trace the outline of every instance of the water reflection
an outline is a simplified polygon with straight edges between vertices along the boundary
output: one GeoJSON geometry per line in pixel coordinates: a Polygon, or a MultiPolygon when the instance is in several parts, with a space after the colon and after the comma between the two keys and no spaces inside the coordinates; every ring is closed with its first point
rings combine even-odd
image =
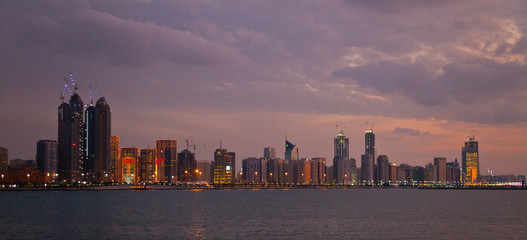
{"type": "Polygon", "coordinates": [[[193,206],[188,210],[190,210],[189,215],[188,227],[188,231],[186,235],[189,236],[189,239],[206,239],[204,235],[205,235],[205,219],[203,209],[203,193],[201,193],[201,189],[194,189],[195,195],[194,193],[190,204],[188,205],[193,206]]]}

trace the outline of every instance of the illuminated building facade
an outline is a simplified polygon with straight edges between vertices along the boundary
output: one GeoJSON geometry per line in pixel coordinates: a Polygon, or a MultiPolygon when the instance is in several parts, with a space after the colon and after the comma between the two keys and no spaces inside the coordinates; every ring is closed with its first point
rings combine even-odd
{"type": "Polygon", "coordinates": [[[148,148],[146,149],[141,149],[140,152],[140,157],[138,169],[138,175],[139,177],[138,182],[143,183],[154,183],[156,180],[155,164],[156,160],[156,149],[148,148]]]}
{"type": "Polygon", "coordinates": [[[136,168],[136,159],[131,157],[125,157],[121,159],[122,171],[122,175],[123,179],[122,182],[127,182],[125,183],[131,184],[135,183],[135,177],[134,179],[136,168]]]}
{"type": "Polygon", "coordinates": [[[84,141],[83,137],[84,133],[83,124],[83,102],[80,96],[74,92],[74,95],[71,97],[69,102],[63,102],[58,108],[58,168],[59,180],[67,182],[76,182],[81,180],[81,173],[84,173],[83,164],[83,148],[84,141]]]}
{"type": "Polygon", "coordinates": [[[374,134],[372,129],[365,131],[365,154],[361,156],[361,179],[363,183],[372,184],[374,181],[375,168],[374,163],[376,151],[375,150],[375,134],[374,134]]]}
{"type": "Polygon", "coordinates": [[[213,173],[214,171],[213,178],[213,184],[233,184],[235,180],[235,152],[229,152],[225,149],[220,148],[215,150],[214,154],[213,173]]]}
{"type": "MultiPolygon", "coordinates": [[[[96,140],[95,135],[95,107],[92,102],[85,110],[84,121],[84,139],[83,152],[84,156],[83,163],[84,164],[83,169],[84,173],[90,176],[94,176],[96,171],[95,170],[95,144],[96,140]]],[[[91,179],[89,180],[95,181],[95,179],[91,179]]]]}
{"type": "Polygon", "coordinates": [[[478,181],[479,173],[479,154],[478,141],[476,141],[474,135],[473,137],[469,137],[465,143],[465,145],[462,149],[462,161],[463,177],[465,182],[469,183],[473,183],[478,181]]]}
{"type": "Polygon", "coordinates": [[[37,169],[43,173],[45,178],[44,182],[53,182],[57,180],[57,165],[58,161],[57,150],[58,145],[56,140],[41,140],[37,142],[37,151],[36,155],[37,169]]]}
{"type": "Polygon", "coordinates": [[[197,162],[195,159],[195,154],[190,151],[187,149],[184,150],[178,154],[178,163],[177,170],[178,168],[177,176],[177,180],[181,182],[192,182],[197,181],[197,175],[199,175],[199,170],[197,167],[197,162]]]}
{"type": "Polygon", "coordinates": [[[349,160],[349,139],[345,135],[344,130],[340,130],[339,134],[334,138],[334,148],[333,169],[334,173],[333,174],[336,183],[341,183],[348,182],[351,178],[351,163],[349,160]]]}
{"type": "Polygon", "coordinates": [[[111,181],[116,182],[122,182],[123,180],[122,163],[119,159],[119,148],[120,140],[119,136],[111,136],[110,143],[110,161],[111,169],[110,173],[111,177],[111,181]]]}
{"type": "Polygon", "coordinates": [[[8,164],[9,166],[8,157],[8,149],[1,147],[0,148],[0,170],[1,172],[9,170],[8,169],[8,164]]]}
{"type": "Polygon", "coordinates": [[[137,167],[139,163],[139,149],[136,147],[129,147],[127,148],[121,148],[120,151],[120,160],[122,167],[123,180],[122,181],[130,184],[138,182],[135,180],[138,176],[138,171],[137,167]]]}
{"type": "Polygon", "coordinates": [[[157,163],[158,181],[163,182],[170,182],[172,183],[177,181],[177,167],[178,165],[177,140],[157,140],[156,143],[157,155],[158,153],[157,159],[157,163]]]}

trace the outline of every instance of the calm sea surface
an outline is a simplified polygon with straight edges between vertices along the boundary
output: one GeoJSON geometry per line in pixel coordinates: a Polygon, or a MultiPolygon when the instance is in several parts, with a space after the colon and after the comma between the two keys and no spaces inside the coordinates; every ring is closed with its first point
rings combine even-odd
{"type": "Polygon", "coordinates": [[[367,190],[295,190],[217,190],[193,191],[46,191],[0,192],[0,239],[19,239],[23,238],[38,239],[527,239],[527,191],[437,190],[399,189],[367,190]]]}

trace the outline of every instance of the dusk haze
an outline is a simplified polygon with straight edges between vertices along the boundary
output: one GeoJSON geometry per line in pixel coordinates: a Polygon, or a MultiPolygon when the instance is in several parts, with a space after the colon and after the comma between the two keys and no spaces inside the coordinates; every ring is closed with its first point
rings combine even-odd
{"type": "Polygon", "coordinates": [[[505,191],[526,190],[525,177],[527,173],[527,1],[516,0],[416,1],[351,0],[311,1],[270,1],[146,0],[124,1],[86,0],[0,1],[0,195],[3,219],[0,224],[9,230],[0,234],[0,239],[40,238],[63,239],[379,239],[518,239],[527,234],[527,191],[505,191]],[[236,191],[207,191],[213,189],[236,191]]]}

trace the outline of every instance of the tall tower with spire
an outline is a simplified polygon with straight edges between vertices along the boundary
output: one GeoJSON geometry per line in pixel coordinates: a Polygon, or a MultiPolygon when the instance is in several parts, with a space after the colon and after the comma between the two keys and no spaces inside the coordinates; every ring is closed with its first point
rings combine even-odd
{"type": "Polygon", "coordinates": [[[65,78],[65,86],[62,92],[61,97],[62,102],[58,109],[58,168],[59,180],[64,181],[69,183],[79,181],[81,180],[81,175],[84,171],[83,160],[84,130],[83,127],[83,102],[80,96],[76,93],[77,87],[74,81],[73,76],[70,71],[69,78],[65,78]],[[70,97],[69,101],[65,102],[66,96],[66,89],[70,97]],[[69,86],[69,80],[74,89],[72,94],[71,92],[69,86]]]}

